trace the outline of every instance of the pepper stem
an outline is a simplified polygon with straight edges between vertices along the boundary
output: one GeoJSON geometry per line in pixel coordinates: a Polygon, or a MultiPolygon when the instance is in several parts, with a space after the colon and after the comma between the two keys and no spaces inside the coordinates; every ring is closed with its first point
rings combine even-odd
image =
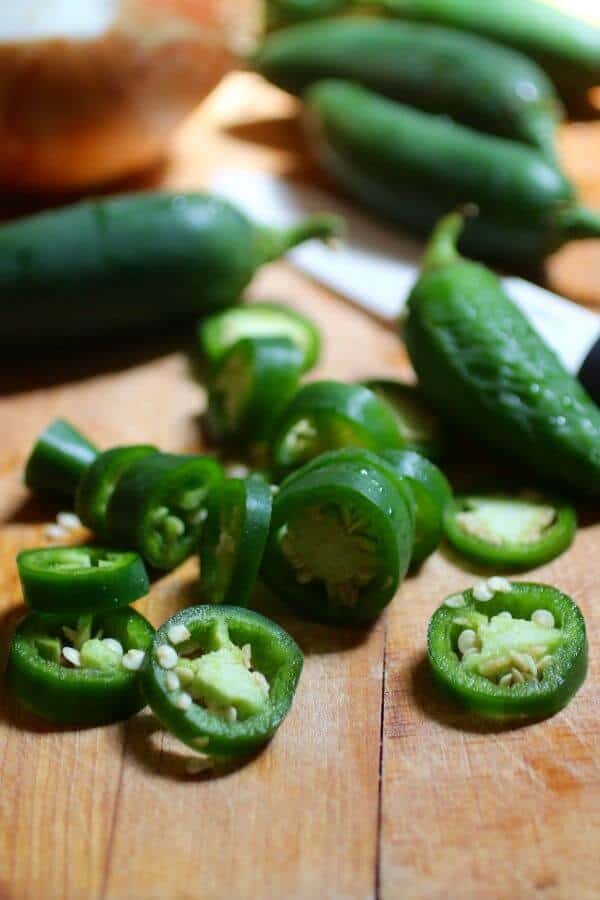
{"type": "Polygon", "coordinates": [[[460,212],[453,212],[443,217],[436,225],[427,245],[422,262],[422,271],[427,271],[456,262],[459,258],[457,247],[457,242],[464,226],[464,214],[460,212]]]}
{"type": "Polygon", "coordinates": [[[343,232],[343,222],[339,217],[327,214],[318,214],[307,218],[287,229],[260,228],[258,236],[258,256],[261,264],[275,260],[297,245],[311,239],[319,239],[325,241],[332,241],[341,236],[343,232]]]}
{"type": "Polygon", "coordinates": [[[567,239],[574,239],[595,238],[600,237],[600,213],[587,207],[574,206],[560,211],[558,215],[558,225],[561,236],[567,239]]]}

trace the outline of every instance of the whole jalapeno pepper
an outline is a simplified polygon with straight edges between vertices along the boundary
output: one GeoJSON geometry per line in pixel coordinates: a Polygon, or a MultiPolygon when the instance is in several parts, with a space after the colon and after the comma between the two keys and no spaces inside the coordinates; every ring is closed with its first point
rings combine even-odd
{"type": "Polygon", "coordinates": [[[429,624],[428,637],[429,662],[436,679],[458,702],[480,716],[505,719],[540,718],[552,715],[567,704],[583,682],[587,667],[587,641],[585,623],[581,612],[571,598],[549,585],[530,583],[513,583],[496,576],[470,590],[450,596],[434,614],[429,624]]]}
{"type": "Polygon", "coordinates": [[[35,612],[64,614],[108,611],[130,603],[146,595],[151,590],[143,560],[135,552],[122,552],[87,546],[68,546],[23,550],[17,556],[17,567],[25,601],[35,612]]]}
{"type": "Polygon", "coordinates": [[[82,476],[98,455],[98,449],[73,426],[64,420],[58,419],[52,422],[37,439],[26,463],[24,479],[27,486],[32,490],[51,495],[72,499],[82,476]]]}
{"type": "Polygon", "coordinates": [[[206,501],[210,492],[219,485],[224,477],[222,467],[215,459],[205,456],[185,456],[158,452],[144,456],[127,468],[118,481],[109,502],[106,520],[111,542],[137,549],[147,563],[158,569],[172,569],[194,552],[206,515],[206,501]]]}
{"type": "Polygon", "coordinates": [[[10,648],[6,673],[7,687],[20,704],[41,717],[58,723],[78,725],[99,725],[127,719],[144,705],[139,683],[138,671],[152,642],[154,630],[145,618],[131,608],[122,608],[108,613],[96,613],[83,616],[52,616],[33,613],[25,617],[15,631],[10,648]]]}
{"type": "Polygon", "coordinates": [[[388,403],[395,413],[405,449],[414,451],[435,460],[443,454],[444,438],[441,422],[429,405],[418,387],[392,379],[368,379],[361,382],[368,388],[388,403]]]}
{"type": "Polygon", "coordinates": [[[146,456],[158,452],[155,447],[148,445],[133,445],[135,446],[117,447],[101,452],[83,474],[77,489],[75,501],[75,509],[82,523],[91,529],[97,537],[103,540],[110,540],[106,521],[108,505],[118,481],[129,467],[146,456]]]}
{"type": "Polygon", "coordinates": [[[403,447],[403,442],[395,414],[387,404],[366,387],[333,381],[317,381],[304,386],[298,392],[282,415],[275,429],[272,450],[273,463],[280,472],[289,471],[328,450],[348,446],[376,450],[403,447]]]}
{"type": "Polygon", "coordinates": [[[304,474],[296,474],[282,485],[274,500],[270,534],[263,562],[262,577],[277,596],[300,616],[335,625],[359,624],[374,619],[392,599],[409,565],[413,542],[413,511],[405,493],[398,488],[399,478],[384,465],[373,466],[344,463],[333,463],[308,469],[304,474]]]}
{"type": "Polygon", "coordinates": [[[243,757],[255,751],[272,736],[290,709],[302,668],[303,656],[295,641],[279,626],[255,612],[231,606],[199,606],[185,609],[164,623],[157,632],[142,675],[142,685],[146,700],[161,723],[180,740],[195,750],[208,765],[243,757]]]}
{"type": "Polygon", "coordinates": [[[485,493],[458,494],[447,504],[444,515],[444,529],[447,538],[454,548],[466,557],[486,566],[530,569],[549,561],[564,552],[573,541],[577,526],[577,518],[574,508],[563,501],[531,491],[523,491],[519,494],[493,491],[485,493]]]}
{"type": "Polygon", "coordinates": [[[203,600],[208,603],[227,604],[243,607],[248,605],[261,563],[269,530],[272,504],[271,488],[260,476],[251,476],[245,479],[226,479],[219,487],[212,491],[207,501],[207,517],[201,533],[199,548],[200,564],[200,588],[203,600]]]}

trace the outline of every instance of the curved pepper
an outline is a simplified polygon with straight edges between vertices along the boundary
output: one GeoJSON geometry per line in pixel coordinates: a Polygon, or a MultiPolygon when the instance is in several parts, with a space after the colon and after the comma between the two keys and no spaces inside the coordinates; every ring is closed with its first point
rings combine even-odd
{"type": "Polygon", "coordinates": [[[51,495],[61,495],[69,499],[73,497],[82,476],[98,455],[98,449],[69,423],[64,420],[58,419],[52,422],[37,439],[27,461],[25,469],[25,483],[32,490],[51,495]]]}

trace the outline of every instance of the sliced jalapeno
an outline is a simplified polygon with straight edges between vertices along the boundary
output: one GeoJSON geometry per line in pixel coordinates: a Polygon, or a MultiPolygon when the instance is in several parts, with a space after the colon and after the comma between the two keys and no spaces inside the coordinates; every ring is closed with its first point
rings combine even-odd
{"type": "Polygon", "coordinates": [[[389,379],[370,379],[363,382],[364,385],[388,403],[396,415],[399,429],[405,447],[433,459],[439,458],[443,450],[444,438],[440,422],[417,387],[406,383],[389,379]]]}
{"type": "Polygon", "coordinates": [[[375,618],[391,600],[407,570],[413,545],[413,512],[406,495],[399,490],[397,476],[381,467],[335,463],[313,468],[283,484],[274,500],[270,534],[262,569],[262,577],[278,597],[300,615],[319,621],[342,625],[361,623],[375,618]]]}
{"type": "Polygon", "coordinates": [[[147,701],[162,724],[177,737],[209,760],[225,760],[250,754],[269,739],[290,709],[303,664],[303,656],[295,641],[280,627],[257,613],[237,607],[198,606],[185,609],[164,623],[156,634],[152,650],[148,655],[142,678],[142,685],[147,701]]]}
{"type": "Polygon", "coordinates": [[[207,505],[207,518],[201,534],[199,549],[201,578],[200,587],[203,599],[206,603],[227,604],[247,606],[259,571],[269,530],[272,502],[271,487],[259,476],[252,476],[246,479],[228,479],[210,495],[207,505]]]}
{"type": "Polygon", "coordinates": [[[139,459],[125,471],[117,483],[108,505],[107,526],[113,542],[137,549],[147,563],[158,569],[172,569],[195,551],[206,514],[206,501],[209,494],[224,478],[221,465],[211,457],[175,455],[157,452],[139,459]]]}
{"type": "Polygon", "coordinates": [[[585,623],[581,612],[571,598],[551,586],[532,583],[513,583],[496,576],[468,591],[450,596],[434,614],[429,624],[428,639],[429,660],[436,679],[463,705],[482,716],[505,718],[538,718],[551,715],[567,704],[583,682],[587,667],[587,643],[585,623]]]}
{"type": "Polygon", "coordinates": [[[302,387],[285,411],[276,429],[273,447],[273,461],[280,471],[288,471],[301,465],[328,450],[344,447],[360,447],[377,451],[389,448],[402,448],[403,442],[395,415],[388,404],[366,387],[333,381],[317,381],[302,387]]]}
{"type": "Polygon", "coordinates": [[[50,424],[38,438],[28,458],[25,469],[25,483],[30,489],[44,493],[72,498],[83,474],[99,453],[97,448],[69,423],[58,418],[50,424]]]}
{"type": "Polygon", "coordinates": [[[276,419],[289,402],[297,389],[302,369],[302,354],[289,338],[283,337],[242,338],[229,350],[217,365],[210,378],[207,423],[211,436],[220,441],[255,443],[267,440],[270,436],[276,419]]]}
{"type": "Polygon", "coordinates": [[[64,724],[100,725],[128,718],[144,706],[139,684],[138,671],[151,644],[154,630],[145,618],[129,607],[106,613],[98,613],[81,616],[51,616],[34,613],[25,617],[17,627],[12,640],[6,674],[7,686],[20,704],[41,717],[64,724]]]}
{"type": "Polygon", "coordinates": [[[121,552],[86,546],[70,546],[24,550],[17,555],[17,566],[25,601],[34,611],[46,613],[79,613],[108,611],[135,601],[149,592],[150,585],[142,559],[135,552],[121,552]]]}
{"type": "Polygon", "coordinates": [[[518,495],[499,493],[457,495],[446,507],[444,518],[445,534],[450,543],[466,557],[486,566],[520,568],[532,568],[553,559],[569,547],[576,533],[577,521],[574,508],[565,502],[531,491],[525,491],[518,495]]]}
{"type": "Polygon", "coordinates": [[[407,450],[399,451],[384,451],[381,455],[396,473],[409,481],[415,502],[415,537],[411,565],[418,566],[436,550],[443,536],[443,521],[444,511],[452,496],[450,485],[441,470],[427,459],[415,452],[407,450]]]}
{"type": "Polygon", "coordinates": [[[109,540],[106,518],[109,502],[118,481],[125,471],[137,461],[152,453],[157,452],[156,448],[148,445],[137,445],[133,446],[116,447],[100,453],[84,473],[77,490],[75,508],[80,520],[102,540],[109,540]]]}
{"type": "Polygon", "coordinates": [[[302,355],[302,370],[307,371],[315,365],[320,355],[321,338],[318,329],[309,319],[286,306],[274,303],[261,302],[237,306],[204,320],[199,326],[198,337],[201,349],[206,359],[213,365],[221,360],[225,354],[238,340],[248,337],[285,337],[292,341],[302,355]]]}

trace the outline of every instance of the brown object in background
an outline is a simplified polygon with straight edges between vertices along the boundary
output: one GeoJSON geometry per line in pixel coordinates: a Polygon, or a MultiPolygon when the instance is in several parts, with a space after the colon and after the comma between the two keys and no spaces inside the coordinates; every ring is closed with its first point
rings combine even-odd
{"type": "MultiPolygon", "coordinates": [[[[237,53],[255,34],[259,21],[260,0],[116,0],[108,24],[89,36],[63,36],[53,21],[51,3],[41,1],[26,8],[33,22],[36,11],[52,35],[21,39],[0,38],[0,189],[16,191],[55,191],[78,190],[136,173],[160,161],[173,128],[213,89],[225,72],[233,67],[237,53]]],[[[88,0],[77,0],[88,5],[91,17],[102,8],[88,0]]]]}

